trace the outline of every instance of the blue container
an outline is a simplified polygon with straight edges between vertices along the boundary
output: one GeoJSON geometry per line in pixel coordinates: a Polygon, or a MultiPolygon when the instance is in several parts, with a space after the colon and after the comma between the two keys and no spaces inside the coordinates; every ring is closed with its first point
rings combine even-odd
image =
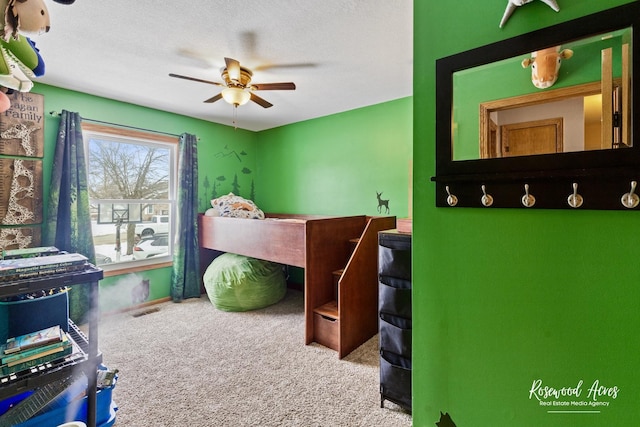
{"type": "MultiPolygon", "coordinates": [[[[78,421],[87,422],[87,396],[77,399],[85,393],[87,384],[86,380],[84,381],[77,381],[73,384],[60,396],[48,406],[47,411],[20,424],[14,427],[54,427],[72,421],[78,421]]],[[[96,427],[110,427],[115,423],[116,417],[117,405],[112,400],[112,392],[115,385],[97,391],[96,427]]]]}
{"type": "Polygon", "coordinates": [[[9,338],[41,330],[51,326],[60,325],[63,330],[68,332],[68,321],[69,315],[68,296],[68,292],[61,292],[56,294],[29,300],[5,302],[0,301],[0,342],[3,343],[9,338]]]}

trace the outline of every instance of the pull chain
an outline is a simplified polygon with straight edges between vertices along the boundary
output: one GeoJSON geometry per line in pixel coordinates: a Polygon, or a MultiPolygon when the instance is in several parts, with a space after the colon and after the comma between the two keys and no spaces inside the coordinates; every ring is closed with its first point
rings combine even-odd
{"type": "Polygon", "coordinates": [[[232,121],[234,128],[234,130],[237,130],[237,110],[238,104],[233,104],[233,110],[232,121]]]}

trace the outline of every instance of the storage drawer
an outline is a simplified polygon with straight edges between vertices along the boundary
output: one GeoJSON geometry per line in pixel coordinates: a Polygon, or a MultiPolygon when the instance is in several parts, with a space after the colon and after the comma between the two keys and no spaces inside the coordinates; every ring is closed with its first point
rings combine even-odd
{"type": "Polygon", "coordinates": [[[412,350],[412,329],[408,328],[407,329],[396,326],[386,321],[381,317],[379,335],[379,345],[381,350],[388,351],[411,358],[412,350]]]}
{"type": "Polygon", "coordinates": [[[314,341],[331,349],[338,351],[339,347],[339,320],[330,318],[314,312],[314,341]]]}
{"type": "Polygon", "coordinates": [[[389,313],[406,318],[411,318],[412,316],[411,288],[400,288],[386,284],[392,281],[392,285],[410,285],[410,282],[403,281],[399,279],[394,281],[387,280],[381,276],[378,288],[379,294],[378,298],[379,312],[389,313]]]}
{"type": "Polygon", "coordinates": [[[387,398],[392,401],[410,410],[411,410],[411,361],[407,359],[390,352],[381,351],[380,366],[380,391],[383,399],[387,398]]]}
{"type": "Polygon", "coordinates": [[[411,247],[412,235],[405,233],[401,233],[391,230],[383,231],[378,234],[378,242],[380,246],[384,246],[390,248],[402,250],[411,251],[411,247]]]}
{"type": "Polygon", "coordinates": [[[378,267],[379,275],[394,277],[407,280],[411,280],[411,252],[407,250],[401,250],[390,248],[383,246],[379,246],[378,255],[378,267]]]}

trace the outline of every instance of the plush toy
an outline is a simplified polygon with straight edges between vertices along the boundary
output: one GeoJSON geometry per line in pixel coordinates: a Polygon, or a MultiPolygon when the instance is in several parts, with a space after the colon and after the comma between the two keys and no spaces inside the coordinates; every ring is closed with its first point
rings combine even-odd
{"type": "MultiPolygon", "coordinates": [[[[41,33],[48,32],[50,28],[49,12],[43,0],[0,0],[0,85],[5,89],[0,91],[0,113],[5,111],[11,106],[5,92],[16,90],[26,93],[33,88],[32,78],[44,75],[45,68],[43,60],[33,42],[21,33],[41,33]]],[[[62,4],[71,4],[76,0],[53,0],[62,4]]]]}
{"type": "MultiPolygon", "coordinates": [[[[531,2],[534,0],[509,0],[505,11],[502,19],[499,26],[501,28],[503,27],[516,8],[517,7],[531,2]]],[[[559,6],[555,0],[541,0],[550,7],[557,12],[559,11],[559,6]]]]}
{"type": "Polygon", "coordinates": [[[521,63],[524,69],[531,66],[532,73],[531,78],[532,82],[537,88],[544,89],[552,86],[557,80],[562,60],[571,58],[573,55],[573,51],[569,49],[565,49],[561,50],[561,46],[558,46],[536,51],[531,54],[531,58],[525,58],[521,63]]]}

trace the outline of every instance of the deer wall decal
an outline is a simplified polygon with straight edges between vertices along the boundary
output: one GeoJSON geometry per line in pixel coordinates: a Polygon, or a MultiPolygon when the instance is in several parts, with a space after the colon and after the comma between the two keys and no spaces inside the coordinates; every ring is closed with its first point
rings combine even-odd
{"type": "Polygon", "coordinates": [[[378,208],[377,208],[379,213],[382,213],[382,210],[383,206],[386,210],[386,212],[385,213],[389,214],[389,200],[387,199],[388,200],[381,199],[382,192],[378,193],[376,190],[376,192],[378,203],[378,208]]]}

